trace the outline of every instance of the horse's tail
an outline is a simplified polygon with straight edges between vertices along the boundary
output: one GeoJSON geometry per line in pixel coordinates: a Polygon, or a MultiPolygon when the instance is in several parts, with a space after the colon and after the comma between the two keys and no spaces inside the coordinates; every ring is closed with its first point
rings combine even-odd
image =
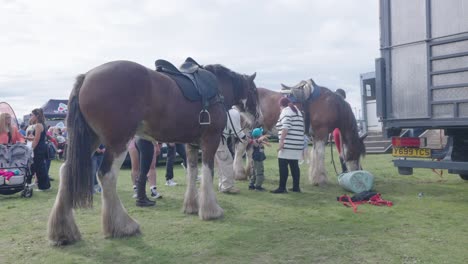
{"type": "Polygon", "coordinates": [[[76,81],[68,102],[67,128],[68,134],[68,143],[66,157],[65,175],[66,179],[66,185],[69,196],[74,207],[91,207],[93,200],[92,186],[93,182],[92,171],[92,160],[91,158],[93,141],[96,141],[96,135],[85,120],[79,106],[79,93],[86,76],[83,74],[77,76],[76,81]]]}

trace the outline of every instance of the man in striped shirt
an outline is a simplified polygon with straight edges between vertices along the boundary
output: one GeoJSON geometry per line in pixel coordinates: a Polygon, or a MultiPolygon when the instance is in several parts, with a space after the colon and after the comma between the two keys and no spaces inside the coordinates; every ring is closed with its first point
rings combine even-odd
{"type": "Polygon", "coordinates": [[[293,188],[289,190],[296,192],[300,192],[299,182],[300,184],[300,171],[298,162],[302,157],[302,153],[304,145],[304,120],[302,114],[291,102],[288,98],[285,97],[280,100],[281,113],[278,121],[276,125],[278,132],[279,140],[278,159],[280,179],[278,188],[271,193],[287,193],[286,186],[288,175],[288,164],[291,171],[293,182],[293,188]]]}

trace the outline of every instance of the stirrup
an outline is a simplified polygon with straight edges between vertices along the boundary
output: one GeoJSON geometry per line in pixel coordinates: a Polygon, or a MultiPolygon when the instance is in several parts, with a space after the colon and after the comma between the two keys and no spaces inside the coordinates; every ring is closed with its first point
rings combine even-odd
{"type": "Polygon", "coordinates": [[[205,109],[204,109],[200,111],[199,116],[199,124],[202,125],[210,125],[211,123],[210,113],[205,109]],[[205,122],[202,121],[202,118],[204,113],[206,113],[208,120],[205,122]]]}

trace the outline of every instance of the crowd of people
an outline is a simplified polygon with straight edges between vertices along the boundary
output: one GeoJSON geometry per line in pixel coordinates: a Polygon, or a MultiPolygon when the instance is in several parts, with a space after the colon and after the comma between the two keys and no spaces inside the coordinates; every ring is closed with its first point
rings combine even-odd
{"type": "MultiPolygon", "coordinates": [[[[33,165],[31,169],[36,178],[37,190],[41,191],[50,190],[50,183],[51,179],[48,172],[51,160],[55,158],[64,158],[67,132],[65,128],[51,127],[46,127],[44,115],[42,109],[38,108],[31,111],[30,126],[21,125],[19,131],[11,122],[11,116],[5,112],[0,115],[0,144],[10,144],[30,142],[33,152],[33,165]]],[[[288,192],[286,186],[290,171],[292,178],[292,187],[289,191],[301,193],[299,161],[304,159],[308,142],[304,132],[304,120],[300,105],[283,96],[279,102],[281,113],[276,125],[279,140],[277,153],[279,177],[279,186],[270,193],[279,194],[288,192]]],[[[215,160],[219,179],[218,189],[220,193],[235,194],[240,192],[239,188],[235,187],[232,152],[229,152],[227,138],[234,135],[243,140],[247,140],[252,146],[253,174],[250,179],[249,190],[265,191],[262,185],[265,179],[263,162],[266,158],[264,147],[269,146],[268,137],[260,127],[246,133],[241,129],[240,120],[240,114],[237,109],[231,108],[228,113],[232,122],[227,122],[215,156],[215,160]]],[[[131,161],[131,177],[133,185],[133,196],[136,200],[136,205],[142,207],[155,205],[155,201],[150,199],[146,194],[146,184],[149,180],[149,196],[154,199],[163,198],[157,187],[157,174],[156,167],[161,148],[161,143],[135,136],[128,144],[128,150],[131,161]]],[[[185,145],[178,143],[166,143],[167,147],[166,174],[166,186],[172,187],[177,185],[174,179],[174,161],[177,153],[182,159],[182,168],[187,169],[185,145]]],[[[96,194],[102,192],[96,175],[103,160],[107,148],[101,143],[92,156],[94,186],[93,190],[96,194]]],[[[339,131],[335,130],[333,134],[339,141],[339,131]]]]}

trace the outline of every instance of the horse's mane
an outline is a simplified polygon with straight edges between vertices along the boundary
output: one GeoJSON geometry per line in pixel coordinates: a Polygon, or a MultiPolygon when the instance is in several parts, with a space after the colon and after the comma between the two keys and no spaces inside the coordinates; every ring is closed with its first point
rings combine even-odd
{"type": "Polygon", "coordinates": [[[344,131],[349,131],[349,135],[351,135],[347,137],[348,145],[356,146],[358,148],[357,150],[360,156],[365,156],[366,152],[365,146],[362,141],[359,137],[359,131],[356,119],[353,113],[350,105],[341,95],[337,94],[326,88],[330,92],[330,96],[336,97],[336,102],[338,105],[337,110],[338,108],[338,114],[343,117],[340,123],[341,128],[339,129],[343,132],[344,131]],[[348,141],[351,140],[351,142],[348,141]]]}
{"type": "Polygon", "coordinates": [[[231,80],[234,85],[234,94],[235,98],[239,98],[240,96],[241,89],[243,89],[245,85],[244,86],[245,80],[245,76],[235,72],[220,64],[213,64],[209,65],[204,65],[203,67],[204,69],[209,71],[216,75],[219,78],[226,78],[231,80]]]}
{"type": "Polygon", "coordinates": [[[352,146],[356,146],[358,152],[360,156],[365,156],[366,152],[365,146],[362,141],[359,137],[359,131],[356,119],[348,102],[340,95],[335,93],[329,89],[323,86],[319,86],[322,92],[333,98],[336,105],[338,115],[341,119],[338,125],[338,127],[342,133],[342,137],[346,137],[346,141],[347,145],[352,146]],[[345,133],[349,135],[347,137],[345,133]]]}

